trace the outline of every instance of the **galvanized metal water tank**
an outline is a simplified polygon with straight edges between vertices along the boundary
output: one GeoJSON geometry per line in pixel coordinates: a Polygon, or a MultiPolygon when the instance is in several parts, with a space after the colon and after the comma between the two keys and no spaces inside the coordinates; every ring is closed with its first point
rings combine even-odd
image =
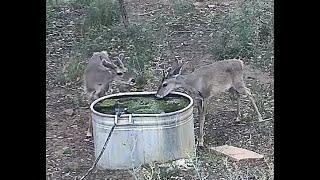
{"type": "Polygon", "coordinates": [[[93,102],[90,107],[92,117],[94,145],[95,149],[95,157],[97,158],[114,123],[117,122],[117,124],[102,156],[97,165],[98,169],[129,169],[144,164],[155,162],[165,162],[178,159],[193,157],[196,152],[195,145],[193,113],[193,99],[186,94],[178,92],[173,92],[170,94],[174,94],[188,98],[190,102],[186,107],[180,110],[173,112],[161,114],[124,114],[119,118],[115,115],[98,113],[94,108],[94,105],[98,102],[105,99],[117,96],[153,95],[154,96],[156,92],[129,92],[127,93],[121,93],[105,96],[98,99],[93,102]]]}

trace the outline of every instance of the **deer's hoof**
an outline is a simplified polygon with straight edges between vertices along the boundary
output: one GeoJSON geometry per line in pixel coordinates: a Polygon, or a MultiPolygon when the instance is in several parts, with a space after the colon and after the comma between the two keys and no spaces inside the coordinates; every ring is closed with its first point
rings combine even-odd
{"type": "Polygon", "coordinates": [[[88,131],[86,135],[87,139],[88,138],[92,137],[92,133],[88,131]]]}
{"type": "Polygon", "coordinates": [[[201,147],[203,147],[203,145],[204,147],[203,142],[199,142],[198,146],[201,147]]]}

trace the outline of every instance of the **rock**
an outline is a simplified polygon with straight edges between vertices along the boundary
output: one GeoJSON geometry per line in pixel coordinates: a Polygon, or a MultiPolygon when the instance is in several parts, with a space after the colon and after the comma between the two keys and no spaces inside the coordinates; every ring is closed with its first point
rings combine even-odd
{"type": "Polygon", "coordinates": [[[68,147],[63,147],[63,151],[62,154],[67,155],[71,155],[72,152],[70,148],[68,147]]]}
{"type": "Polygon", "coordinates": [[[73,116],[74,114],[74,110],[72,109],[67,109],[63,111],[63,115],[64,114],[68,116],[73,116]]]}
{"type": "Polygon", "coordinates": [[[215,5],[211,5],[211,4],[207,6],[210,8],[215,8],[217,6],[215,5]]]}
{"type": "Polygon", "coordinates": [[[245,149],[232,146],[226,145],[222,145],[224,146],[212,147],[208,148],[211,149],[219,153],[221,153],[233,159],[234,160],[238,161],[244,159],[259,159],[263,158],[263,155],[261,155],[255,152],[245,149]]]}
{"type": "Polygon", "coordinates": [[[71,162],[67,163],[67,166],[70,170],[75,171],[79,168],[79,163],[75,162],[71,162]]]}
{"type": "Polygon", "coordinates": [[[204,7],[205,6],[204,2],[198,2],[198,1],[192,4],[196,7],[204,7]]]}

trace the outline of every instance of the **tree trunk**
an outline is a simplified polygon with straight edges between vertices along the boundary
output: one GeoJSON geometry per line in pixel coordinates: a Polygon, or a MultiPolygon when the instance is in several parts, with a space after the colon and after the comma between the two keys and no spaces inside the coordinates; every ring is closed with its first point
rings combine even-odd
{"type": "Polygon", "coordinates": [[[120,9],[122,20],[126,29],[127,29],[127,28],[129,24],[128,18],[127,16],[127,12],[124,4],[124,0],[119,0],[120,8],[120,9]]]}

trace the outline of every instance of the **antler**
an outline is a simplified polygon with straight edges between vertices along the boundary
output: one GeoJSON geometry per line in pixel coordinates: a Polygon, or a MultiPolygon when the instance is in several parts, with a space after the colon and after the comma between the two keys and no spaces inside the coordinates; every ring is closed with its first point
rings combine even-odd
{"type": "Polygon", "coordinates": [[[182,60],[178,58],[181,56],[175,56],[175,59],[173,60],[172,67],[170,69],[168,68],[169,71],[167,72],[169,72],[168,75],[176,75],[181,73],[182,67],[185,63],[186,62],[182,62],[182,60]]]}
{"type": "Polygon", "coordinates": [[[101,63],[102,65],[107,68],[112,69],[117,69],[117,66],[113,63],[105,59],[103,59],[100,55],[101,63]]]}
{"type": "Polygon", "coordinates": [[[116,57],[114,61],[117,66],[124,68],[124,63],[123,65],[122,59],[124,58],[124,54],[122,53],[120,54],[116,57]]]}
{"type": "Polygon", "coordinates": [[[166,76],[165,71],[163,68],[162,73],[163,76],[162,77],[162,82],[163,82],[166,76]]]}

